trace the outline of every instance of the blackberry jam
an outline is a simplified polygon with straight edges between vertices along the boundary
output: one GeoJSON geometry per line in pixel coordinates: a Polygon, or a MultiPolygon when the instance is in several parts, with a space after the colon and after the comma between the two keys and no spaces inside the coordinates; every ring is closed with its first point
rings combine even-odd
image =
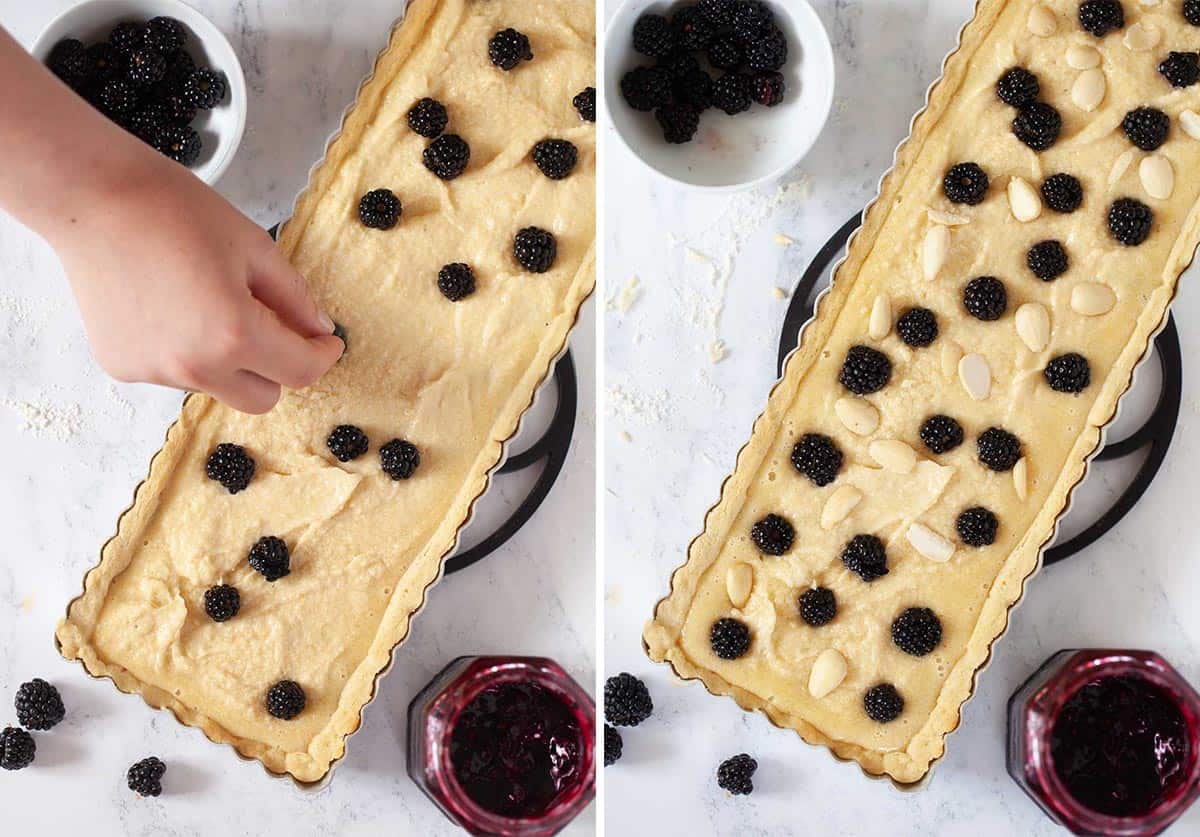
{"type": "Polygon", "coordinates": [[[530,837],[556,834],[588,804],[594,795],[595,712],[593,700],[555,662],[541,658],[499,657],[459,657],[423,689],[409,707],[408,774],[449,818],[472,834],[530,837]]]}
{"type": "Polygon", "coordinates": [[[1092,649],[1060,651],[1052,657],[1010,698],[1008,709],[1008,772],[1051,818],[1074,833],[1110,837],[1144,837],[1161,833],[1200,796],[1200,696],[1166,661],[1153,652],[1092,649]]]}

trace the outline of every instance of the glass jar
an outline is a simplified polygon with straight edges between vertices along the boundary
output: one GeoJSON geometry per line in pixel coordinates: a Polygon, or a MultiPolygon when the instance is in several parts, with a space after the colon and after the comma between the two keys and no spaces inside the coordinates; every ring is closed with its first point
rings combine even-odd
{"type": "MultiPolygon", "coordinates": [[[[1200,695],[1161,657],[1154,652],[1101,649],[1063,650],[1050,657],[1009,699],[1007,766],[1009,774],[1052,819],[1074,833],[1107,837],[1146,837],[1161,833],[1187,809],[1200,794],[1200,695]],[[1152,699],[1141,706],[1163,699],[1162,707],[1174,705],[1171,716],[1161,716],[1169,726],[1176,727],[1174,709],[1182,719],[1185,747],[1182,760],[1148,809],[1129,815],[1104,814],[1087,806],[1074,796],[1055,766],[1053,752],[1055,724],[1063,710],[1084,686],[1093,684],[1102,689],[1108,678],[1128,678],[1124,682],[1145,690],[1152,699]]],[[[1153,723],[1148,707],[1139,723],[1153,723]]],[[[1093,740],[1078,742],[1081,747],[1091,747],[1093,740]]],[[[1108,702],[1100,711],[1111,711],[1108,702]]]]}
{"type": "Polygon", "coordinates": [[[472,834],[511,837],[540,837],[557,833],[588,805],[595,793],[595,707],[592,698],[555,662],[545,658],[472,656],[455,659],[418,694],[409,706],[407,769],[411,778],[450,819],[472,834]],[[537,764],[534,773],[522,772],[502,801],[483,799],[472,770],[492,765],[502,757],[517,770],[537,764]],[[493,733],[499,728],[504,736],[504,756],[498,756],[493,733]],[[512,735],[522,736],[521,752],[511,752],[512,735]],[[510,807],[503,814],[497,810],[497,801],[510,807]],[[524,780],[534,783],[532,787],[521,787],[524,780]]]}

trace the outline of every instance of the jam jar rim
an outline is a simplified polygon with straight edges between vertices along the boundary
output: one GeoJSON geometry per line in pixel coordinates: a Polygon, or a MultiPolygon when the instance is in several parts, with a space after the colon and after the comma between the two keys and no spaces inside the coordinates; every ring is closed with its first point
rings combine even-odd
{"type": "Polygon", "coordinates": [[[1069,818],[1075,825],[1106,835],[1142,834],[1146,831],[1128,831],[1131,826],[1165,829],[1200,796],[1200,714],[1200,693],[1164,658],[1155,651],[1105,648],[1077,649],[1062,661],[1057,673],[1027,698],[1022,712],[1026,717],[1033,712],[1045,715],[1050,721],[1039,733],[1026,721],[1024,732],[1027,761],[1026,770],[1032,770],[1049,794],[1047,801],[1059,815],[1069,818]],[[1165,692],[1182,714],[1189,734],[1189,769],[1176,788],[1147,812],[1131,816],[1108,815],[1087,807],[1073,796],[1060,778],[1051,753],[1051,730],[1063,706],[1086,684],[1096,679],[1123,675],[1140,677],[1165,692]]]}

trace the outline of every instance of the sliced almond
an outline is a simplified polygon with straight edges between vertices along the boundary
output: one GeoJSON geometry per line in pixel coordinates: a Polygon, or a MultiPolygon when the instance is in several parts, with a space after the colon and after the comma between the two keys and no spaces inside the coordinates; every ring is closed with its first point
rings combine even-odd
{"type": "Polygon", "coordinates": [[[1076,79],[1071,90],[1071,99],[1075,105],[1086,112],[1090,112],[1096,109],[1104,99],[1106,92],[1106,79],[1102,70],[1097,67],[1083,71],[1076,79]]]}
{"type": "Polygon", "coordinates": [[[886,294],[880,294],[875,298],[869,318],[868,333],[872,339],[879,340],[886,336],[891,329],[892,317],[892,312],[890,300],[886,294]]]}
{"type": "Polygon", "coordinates": [[[1101,62],[1101,54],[1094,48],[1087,45],[1078,44],[1069,47],[1066,53],[1066,61],[1071,68],[1078,70],[1090,69],[1099,66],[1101,62]]]}
{"type": "Polygon", "coordinates": [[[955,550],[954,544],[933,530],[921,523],[914,523],[907,530],[906,537],[910,544],[922,555],[928,559],[940,563],[944,563],[952,557],[955,550]]]}
{"type": "Polygon", "coordinates": [[[833,648],[824,651],[817,657],[811,669],[808,687],[811,695],[815,698],[820,699],[831,693],[845,678],[847,671],[847,663],[842,654],[833,648]]]}
{"type": "Polygon", "coordinates": [[[833,492],[826,502],[822,510],[820,522],[822,529],[829,530],[845,519],[862,499],[862,492],[850,485],[842,485],[833,492]]]}
{"type": "Polygon", "coordinates": [[[1129,149],[1116,158],[1110,171],[1107,182],[1110,187],[1122,178],[1132,163],[1135,155],[1134,149],[1129,149]]]}
{"type": "Polygon", "coordinates": [[[1123,39],[1124,45],[1129,49],[1136,52],[1144,52],[1154,49],[1161,40],[1161,30],[1152,23],[1145,21],[1139,21],[1127,28],[1123,39]]]}
{"type": "Polygon", "coordinates": [[[1072,289],[1071,300],[1071,307],[1075,312],[1085,316],[1098,316],[1108,313],[1114,307],[1116,300],[1115,292],[1105,284],[1093,282],[1084,282],[1077,285],[1072,289]]]}
{"type": "Polygon", "coordinates": [[[748,602],[753,585],[753,569],[749,564],[739,561],[729,567],[726,580],[727,592],[732,605],[737,608],[742,608],[748,602]]]}
{"type": "Polygon", "coordinates": [[[948,226],[959,226],[968,224],[971,220],[970,216],[955,213],[940,209],[932,208],[928,208],[927,211],[928,218],[934,223],[948,226]]]}
{"type": "Polygon", "coordinates": [[[922,250],[923,275],[926,280],[934,279],[946,261],[950,244],[950,231],[948,227],[934,224],[926,233],[922,250]]]}
{"type": "Polygon", "coordinates": [[[963,349],[955,342],[951,340],[944,340],[941,352],[941,369],[942,373],[945,377],[950,378],[956,374],[958,366],[963,354],[963,349]]]}
{"type": "Polygon", "coordinates": [[[1023,501],[1027,499],[1028,493],[1028,466],[1026,457],[1021,457],[1014,466],[1013,473],[1014,489],[1019,499],[1023,501]]]}
{"type": "Polygon", "coordinates": [[[1047,6],[1038,4],[1032,8],[1027,19],[1027,27],[1031,33],[1040,37],[1047,37],[1053,34],[1057,28],[1057,22],[1053,13],[1047,6]]]}
{"type": "Polygon", "coordinates": [[[879,423],[879,413],[870,403],[863,399],[854,397],[842,397],[834,404],[835,412],[839,419],[846,428],[857,435],[865,436],[874,432],[879,423]]]}
{"type": "Polygon", "coordinates": [[[979,401],[986,399],[989,395],[992,382],[990,368],[986,360],[981,354],[971,353],[963,356],[958,365],[958,372],[961,383],[972,399],[979,401]]]}
{"type": "Polygon", "coordinates": [[[1015,327],[1019,337],[1032,352],[1037,353],[1042,351],[1048,344],[1050,335],[1050,319],[1046,308],[1038,303],[1025,303],[1018,308],[1015,315],[1015,327]]]}
{"type": "Polygon", "coordinates": [[[1031,185],[1021,177],[1015,176],[1009,180],[1007,192],[1013,216],[1019,221],[1026,222],[1036,219],[1041,213],[1042,205],[1040,197],[1031,185]]]}
{"type": "Polygon", "coordinates": [[[917,464],[917,454],[911,446],[899,440],[888,439],[873,441],[868,448],[868,453],[875,461],[886,470],[894,473],[903,474],[911,473],[917,464]]]}
{"type": "Polygon", "coordinates": [[[1139,175],[1144,189],[1151,198],[1162,200],[1170,198],[1174,185],[1174,172],[1171,162],[1164,156],[1157,154],[1153,154],[1143,158],[1139,166],[1139,175]]]}
{"type": "Polygon", "coordinates": [[[1185,133],[1194,139],[1200,140],[1200,114],[1190,109],[1182,111],[1179,118],[1180,124],[1185,133]]]}

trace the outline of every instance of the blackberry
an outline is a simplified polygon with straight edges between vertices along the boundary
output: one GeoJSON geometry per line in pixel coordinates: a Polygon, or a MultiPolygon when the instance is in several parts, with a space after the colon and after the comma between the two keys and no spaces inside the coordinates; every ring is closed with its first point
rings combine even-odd
{"type": "Polygon", "coordinates": [[[698,0],[697,6],[698,12],[715,27],[720,28],[732,26],[734,12],[736,5],[736,0],[698,0]]]}
{"type": "Polygon", "coordinates": [[[964,432],[959,422],[949,416],[938,414],[928,418],[922,423],[919,433],[921,440],[932,453],[939,454],[944,454],[958,447],[964,440],[964,432]]]}
{"type": "Polygon", "coordinates": [[[472,294],[476,287],[475,276],[470,266],[464,263],[451,263],[442,267],[438,274],[437,285],[439,290],[445,298],[453,302],[459,301],[472,294]]]}
{"type": "Polygon", "coordinates": [[[1012,123],[1012,131],[1020,141],[1035,151],[1043,151],[1052,146],[1058,139],[1062,126],[1062,120],[1058,111],[1051,105],[1041,102],[1035,102],[1020,110],[1012,123]]]}
{"type": "Polygon", "coordinates": [[[195,62],[186,51],[181,50],[168,60],[168,66],[162,84],[165,89],[170,92],[181,94],[185,83],[196,70],[195,62]]]}
{"type": "Polygon", "coordinates": [[[676,12],[671,21],[677,47],[684,50],[695,51],[705,50],[715,34],[715,28],[708,18],[701,14],[696,5],[683,6],[676,12]]]}
{"type": "Polygon", "coordinates": [[[529,272],[540,274],[549,271],[556,260],[557,252],[556,236],[546,230],[532,226],[521,229],[514,238],[513,254],[517,262],[529,272]]]}
{"type": "Polygon", "coordinates": [[[254,475],[256,466],[255,460],[248,455],[242,446],[229,443],[220,443],[206,461],[205,470],[207,477],[220,483],[231,495],[246,489],[254,475]]]}
{"type": "Polygon", "coordinates": [[[768,6],[761,0],[739,0],[734,9],[732,23],[733,33],[744,42],[749,43],[763,36],[774,23],[774,15],[768,6]]]}
{"type": "Polygon", "coordinates": [[[326,446],[338,461],[345,463],[353,460],[368,452],[369,442],[367,434],[355,425],[338,425],[331,431],[326,440],[326,446]]]}
{"type": "Polygon", "coordinates": [[[167,107],[159,102],[149,102],[132,115],[129,121],[129,130],[145,142],[153,143],[159,131],[170,122],[170,113],[167,107]]]}
{"type": "Polygon", "coordinates": [[[167,61],[163,56],[151,49],[145,48],[134,51],[130,54],[126,67],[126,77],[137,87],[146,88],[158,83],[164,78],[167,68],[167,61]]]}
{"type": "Polygon", "coordinates": [[[710,44],[707,51],[707,57],[710,63],[714,68],[726,70],[733,70],[739,67],[744,61],[744,53],[741,45],[737,38],[730,34],[716,36],[710,44]]]}
{"type": "Polygon", "coordinates": [[[1183,88],[1196,84],[1200,79],[1200,52],[1192,52],[1172,51],[1159,65],[1159,73],[1175,88],[1183,88]]]}
{"type": "Polygon", "coordinates": [[[1082,202],[1083,192],[1080,182],[1072,175],[1064,173],[1057,173],[1044,180],[1040,189],[1044,203],[1051,209],[1060,213],[1068,214],[1078,209],[1082,202]]]}
{"type": "Polygon", "coordinates": [[[707,72],[700,68],[696,68],[675,77],[672,86],[675,104],[685,106],[695,111],[697,117],[695,121],[698,128],[700,113],[712,106],[713,81],[707,72]]]}
{"type": "Polygon", "coordinates": [[[1086,389],[1090,384],[1090,366],[1086,358],[1077,353],[1072,352],[1055,357],[1049,361],[1044,371],[1045,379],[1052,390],[1063,393],[1076,394],[1086,389]]]}
{"type": "Polygon", "coordinates": [[[748,45],[745,54],[746,62],[750,70],[758,72],[774,72],[779,70],[785,65],[788,55],[788,46],[787,39],[777,27],[770,26],[762,36],[748,45]]]}
{"type": "Polygon", "coordinates": [[[1078,16],[1081,27],[1086,31],[1097,37],[1102,37],[1112,30],[1122,28],[1125,24],[1123,8],[1119,0],[1086,0],[1079,5],[1078,16]]]}
{"type": "Polygon", "coordinates": [[[747,754],[743,753],[734,756],[722,762],[719,766],[717,772],[717,780],[719,787],[734,795],[750,795],[753,791],[752,777],[758,766],[756,760],[747,754]]]}
{"type": "Polygon", "coordinates": [[[963,293],[963,304],[968,313],[981,321],[996,321],[1006,312],[1008,303],[1005,285],[994,276],[981,276],[970,281],[965,287],[963,293]]]}
{"type": "Polygon", "coordinates": [[[589,86],[582,91],[573,98],[572,103],[582,120],[594,123],[596,120],[596,88],[589,86]]]}
{"type": "Polygon", "coordinates": [[[727,660],[737,659],[745,654],[749,648],[751,640],[750,630],[744,622],[732,617],[723,617],[714,622],[710,630],[710,646],[717,657],[727,660]]]}
{"type": "Polygon", "coordinates": [[[954,165],[948,169],[943,179],[943,190],[947,198],[952,202],[958,204],[976,205],[984,201],[989,185],[989,178],[985,171],[975,162],[962,162],[954,165]]]}
{"type": "Polygon", "coordinates": [[[358,215],[361,223],[368,228],[380,230],[391,230],[398,222],[403,212],[401,202],[391,190],[384,188],[380,188],[367,192],[360,200],[358,206],[358,215]]]}
{"type": "Polygon", "coordinates": [[[488,42],[488,52],[491,62],[500,69],[507,71],[514,69],[522,61],[531,61],[533,57],[530,41],[527,36],[510,27],[496,32],[488,42]]]}
{"type": "Polygon", "coordinates": [[[291,720],[301,713],[306,707],[306,696],[302,687],[293,680],[281,680],[270,687],[265,697],[265,709],[273,717],[283,720],[291,720]]]}
{"type": "Polygon", "coordinates": [[[785,518],[777,514],[771,513],[754,523],[750,530],[751,540],[763,554],[774,556],[780,556],[786,553],[793,545],[795,533],[793,525],[785,518]]]}
{"type": "Polygon", "coordinates": [[[186,31],[180,22],[172,18],[164,16],[159,16],[148,21],[144,31],[143,41],[145,46],[165,57],[171,57],[183,47],[187,39],[186,31]]]}
{"type": "Polygon", "coordinates": [[[1107,222],[1111,235],[1120,243],[1127,246],[1135,246],[1140,244],[1149,236],[1153,223],[1153,212],[1149,207],[1137,200],[1128,197],[1118,199],[1111,204],[1107,216],[1107,222]]]}
{"type": "Polygon", "coordinates": [[[786,85],[783,75],[777,72],[766,72],[755,75],[751,80],[752,96],[754,101],[767,107],[775,107],[783,102],[786,91],[786,85]]]}
{"type": "Polygon", "coordinates": [[[865,582],[870,582],[888,574],[886,550],[884,544],[877,536],[866,534],[860,534],[853,537],[842,550],[841,559],[845,567],[856,574],[865,582]]]}
{"type": "Polygon", "coordinates": [[[142,24],[131,22],[118,23],[111,31],[107,41],[119,52],[127,54],[141,47],[145,41],[145,28],[142,24]]]}
{"type": "Polygon", "coordinates": [[[1027,253],[1026,262],[1030,270],[1040,279],[1047,282],[1052,281],[1066,272],[1069,267],[1069,257],[1061,242],[1054,240],[1046,240],[1034,244],[1027,253]]]}
{"type": "Polygon", "coordinates": [[[604,714],[608,723],[618,726],[636,726],[650,717],[653,711],[653,702],[645,683],[640,679],[627,672],[606,679],[604,691],[604,714]]]}
{"type": "Polygon", "coordinates": [[[982,506],[967,508],[956,517],[956,529],[960,539],[967,545],[977,547],[987,546],[994,543],[998,527],[998,521],[994,513],[982,506]]]}
{"type": "Polygon", "coordinates": [[[124,61],[116,49],[107,42],[99,42],[87,48],[87,54],[89,62],[90,81],[101,84],[124,75],[124,61]]]}
{"type": "Polygon", "coordinates": [[[1018,108],[1022,108],[1036,101],[1040,93],[1040,83],[1035,75],[1023,67],[1015,66],[1006,71],[1000,78],[996,85],[996,92],[999,99],[1006,104],[1018,108]]]}
{"type": "Polygon", "coordinates": [[[894,644],[907,654],[919,657],[927,655],[937,647],[942,637],[942,627],[939,619],[931,609],[922,607],[911,607],[904,610],[891,624],[891,636],[894,644]]]}
{"type": "Polygon", "coordinates": [[[1194,26],[1200,27],[1200,0],[1184,0],[1182,8],[1183,16],[1187,22],[1194,26]]]}
{"type": "Polygon", "coordinates": [[[40,678],[35,678],[22,684],[17,691],[14,701],[18,723],[23,727],[30,730],[48,730],[62,721],[65,716],[65,709],[60,695],[55,686],[40,678]]]}
{"type": "Polygon", "coordinates": [[[689,142],[693,139],[699,127],[700,116],[698,111],[690,105],[679,103],[669,103],[655,111],[655,116],[661,127],[665,141],[671,144],[681,144],[689,142]]]}
{"type": "Polygon", "coordinates": [[[36,745],[32,736],[25,730],[15,727],[6,727],[0,734],[0,768],[11,771],[20,770],[30,765],[34,760],[36,753],[36,745]]]}
{"type": "Polygon", "coordinates": [[[675,50],[677,43],[677,36],[668,19],[661,15],[647,13],[638,18],[633,28],[633,46],[636,52],[653,57],[665,57],[669,55],[675,50]]]}
{"type": "Polygon", "coordinates": [[[558,139],[550,139],[538,142],[532,149],[532,157],[539,170],[546,176],[553,180],[563,180],[572,172],[576,165],[578,157],[578,153],[575,145],[569,141],[558,139]]]}
{"type": "Polygon", "coordinates": [[[258,539],[248,553],[248,562],[253,569],[259,573],[269,582],[274,582],[290,574],[290,557],[288,545],[280,538],[275,536],[263,536],[258,539]]]}
{"type": "Polygon", "coordinates": [[[171,159],[185,166],[190,166],[197,161],[202,149],[202,143],[197,132],[188,125],[175,123],[167,125],[159,129],[155,135],[154,146],[157,150],[171,159]]]}
{"type": "Polygon", "coordinates": [[[911,347],[927,347],[935,341],[939,332],[936,315],[930,309],[919,307],[915,307],[908,310],[898,318],[896,326],[898,334],[904,343],[911,347]]]}
{"type": "Polygon", "coordinates": [[[1018,438],[1010,432],[997,427],[990,427],[977,438],[977,452],[979,460],[992,471],[1005,472],[1011,470],[1021,457],[1021,444],[1018,438]]]}
{"type": "Polygon", "coordinates": [[[458,134],[443,134],[432,141],[423,152],[423,162],[426,168],[442,180],[453,180],[462,174],[467,168],[470,158],[470,145],[458,134]]]}
{"type": "Polygon", "coordinates": [[[433,139],[442,134],[447,126],[448,122],[448,114],[446,108],[441,102],[429,97],[423,97],[414,104],[407,113],[406,118],[407,123],[411,130],[423,137],[433,139]]]}
{"type": "Polygon", "coordinates": [[[206,614],[215,622],[225,622],[237,615],[240,609],[240,595],[238,589],[232,586],[223,584],[212,587],[205,591],[204,598],[204,606],[206,614]]]}
{"type": "Polygon", "coordinates": [[[890,380],[892,369],[891,362],[885,354],[869,347],[861,345],[850,347],[840,370],[838,380],[848,390],[859,395],[867,395],[878,391],[887,385],[890,380]]]}
{"type": "Polygon", "coordinates": [[[186,102],[199,109],[206,110],[214,108],[226,97],[226,84],[222,75],[207,69],[198,69],[190,75],[184,83],[181,92],[186,102]]]}
{"type": "Polygon", "coordinates": [[[864,695],[863,703],[864,709],[869,718],[879,723],[887,723],[893,721],[903,713],[905,703],[903,698],[891,683],[880,683],[869,689],[864,695]]]}
{"type": "Polygon", "coordinates": [[[658,60],[656,65],[665,69],[671,74],[673,81],[687,74],[702,69],[697,57],[689,52],[683,51],[677,51],[668,56],[658,60]]]}
{"type": "Polygon", "coordinates": [[[822,434],[807,433],[793,446],[790,457],[791,462],[798,472],[806,476],[818,487],[822,487],[834,481],[843,464],[843,454],[831,437],[822,434]]]}
{"type": "Polygon", "coordinates": [[[1130,141],[1142,151],[1156,151],[1166,140],[1169,134],[1170,120],[1166,114],[1156,108],[1140,107],[1128,112],[1122,120],[1122,130],[1130,141]]]}
{"type": "Polygon", "coordinates": [[[158,757],[149,757],[134,764],[128,769],[126,777],[128,788],[142,797],[158,797],[162,792],[161,780],[166,771],[166,766],[158,757]]]}
{"type": "Polygon", "coordinates": [[[393,439],[382,446],[379,451],[382,470],[395,481],[410,479],[420,464],[420,454],[418,448],[407,440],[399,439],[393,439]]]}
{"type": "Polygon", "coordinates": [[[752,103],[750,77],[734,71],[723,75],[714,82],[712,98],[713,105],[727,114],[733,116],[748,110],[752,103]]]}
{"type": "Polygon", "coordinates": [[[166,108],[169,114],[170,120],[182,124],[189,124],[196,118],[197,110],[191,105],[186,100],[181,94],[169,93],[160,98],[157,102],[166,108]]]}
{"type": "Polygon", "coordinates": [[[92,56],[80,41],[75,39],[65,39],[60,41],[53,47],[47,63],[53,74],[72,88],[80,88],[94,71],[95,66],[92,56]]]}
{"type": "Polygon", "coordinates": [[[604,765],[607,767],[617,762],[622,757],[623,743],[622,738],[618,730],[606,723],[604,726],[604,738],[603,745],[604,765]]]}
{"type": "Polygon", "coordinates": [[[131,84],[118,79],[107,81],[101,88],[98,95],[98,102],[101,110],[111,118],[117,118],[129,116],[137,109],[139,102],[138,94],[131,84]]]}
{"type": "Polygon", "coordinates": [[[832,590],[822,587],[815,587],[805,591],[799,596],[798,605],[801,617],[808,625],[816,627],[822,626],[833,620],[836,615],[837,607],[836,596],[832,590]]]}
{"type": "Polygon", "coordinates": [[[664,105],[672,98],[672,78],[669,70],[662,67],[637,67],[625,74],[620,83],[621,93],[627,104],[636,111],[648,112],[664,105]]]}

